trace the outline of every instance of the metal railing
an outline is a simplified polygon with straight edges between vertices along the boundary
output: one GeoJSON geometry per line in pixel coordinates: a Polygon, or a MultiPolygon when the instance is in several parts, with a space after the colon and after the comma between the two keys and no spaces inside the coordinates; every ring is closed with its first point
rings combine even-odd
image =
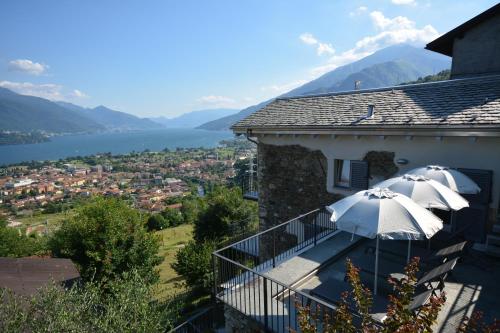
{"type": "Polygon", "coordinates": [[[224,320],[223,307],[217,304],[216,304],[202,310],[196,314],[186,320],[186,321],[169,331],[169,333],[196,333],[215,332],[217,328],[223,325],[224,320]]]}
{"type": "Polygon", "coordinates": [[[284,261],[311,247],[315,246],[318,242],[336,231],[334,224],[330,220],[331,214],[324,209],[317,209],[223,248],[213,253],[214,279],[214,290],[216,298],[232,308],[252,318],[261,325],[264,330],[276,332],[287,332],[291,329],[298,330],[298,321],[296,304],[313,308],[320,312],[332,313],[335,309],[332,305],[298,290],[292,286],[269,277],[266,273],[284,261]]]}

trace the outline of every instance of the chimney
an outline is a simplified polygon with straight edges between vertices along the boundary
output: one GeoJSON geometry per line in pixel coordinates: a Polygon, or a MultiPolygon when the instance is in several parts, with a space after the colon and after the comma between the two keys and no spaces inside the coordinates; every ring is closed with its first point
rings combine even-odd
{"type": "Polygon", "coordinates": [[[359,90],[361,85],[361,81],[360,80],[356,80],[354,84],[354,90],[359,90]]]}

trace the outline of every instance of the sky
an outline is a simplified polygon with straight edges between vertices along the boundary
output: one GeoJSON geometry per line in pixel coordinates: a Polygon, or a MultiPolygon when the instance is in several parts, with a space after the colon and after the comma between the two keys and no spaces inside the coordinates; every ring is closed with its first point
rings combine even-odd
{"type": "Polygon", "coordinates": [[[88,107],[102,105],[143,117],[158,116],[172,117],[189,111],[216,108],[244,108],[290,90],[344,64],[357,60],[387,46],[404,42],[421,46],[497,3],[492,0],[364,0],[254,0],[250,1],[218,0],[205,1],[183,0],[176,1],[160,0],[129,1],[125,0],[30,0],[1,0],[0,5],[0,86],[24,94],[65,101],[88,107]]]}

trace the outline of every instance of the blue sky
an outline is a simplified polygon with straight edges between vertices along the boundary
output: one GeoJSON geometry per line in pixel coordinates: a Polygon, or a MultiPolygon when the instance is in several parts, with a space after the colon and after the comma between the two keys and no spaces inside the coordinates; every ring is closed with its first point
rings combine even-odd
{"type": "Polygon", "coordinates": [[[353,61],[391,44],[406,42],[421,45],[494,5],[498,1],[486,0],[441,0],[437,1],[417,0],[338,1],[334,0],[190,1],[150,1],[98,0],[44,1],[4,0],[0,4],[0,85],[21,93],[36,95],[55,100],[64,100],[86,106],[104,105],[140,116],[172,116],[193,110],[222,107],[239,108],[251,105],[289,90],[343,64],[353,61]]]}

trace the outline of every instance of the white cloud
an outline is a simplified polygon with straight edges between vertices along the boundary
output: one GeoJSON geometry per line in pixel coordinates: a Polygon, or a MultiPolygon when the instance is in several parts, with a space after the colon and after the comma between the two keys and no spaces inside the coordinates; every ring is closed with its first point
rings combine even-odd
{"type": "Polygon", "coordinates": [[[232,98],[226,96],[214,95],[206,95],[208,96],[203,96],[198,99],[197,102],[203,106],[207,107],[216,108],[230,108],[237,107],[238,103],[232,98]]]}
{"type": "Polygon", "coordinates": [[[306,44],[310,45],[314,45],[318,43],[318,41],[312,34],[308,33],[304,33],[299,36],[300,40],[304,42],[306,44]]]}
{"type": "Polygon", "coordinates": [[[35,84],[28,82],[20,82],[4,81],[0,81],[0,87],[6,88],[23,95],[29,95],[57,101],[70,101],[75,99],[79,99],[89,97],[79,90],[76,89],[69,93],[65,93],[64,87],[60,85],[48,83],[49,84],[35,84]]]}
{"type": "Polygon", "coordinates": [[[327,43],[319,43],[317,49],[317,54],[320,56],[324,54],[330,54],[330,55],[335,53],[335,50],[331,44],[327,43]]]}
{"type": "Polygon", "coordinates": [[[281,94],[287,92],[304,84],[308,82],[308,80],[296,80],[294,81],[279,85],[273,85],[261,87],[261,90],[268,92],[273,92],[273,94],[281,94]]]}
{"type": "Polygon", "coordinates": [[[417,4],[415,0],[392,0],[392,3],[396,5],[415,5],[417,4]]]}
{"type": "Polygon", "coordinates": [[[77,98],[87,98],[90,97],[81,91],[77,89],[74,89],[71,94],[73,96],[77,98]]]}
{"type": "Polygon", "coordinates": [[[360,6],[355,10],[350,12],[349,15],[351,17],[357,16],[362,14],[366,12],[369,9],[365,6],[360,6]]]}
{"type": "Polygon", "coordinates": [[[16,59],[18,60],[13,60],[9,62],[8,67],[9,71],[17,71],[27,73],[34,75],[40,75],[42,74],[47,70],[49,66],[44,64],[39,63],[26,59],[16,59]]]}
{"type": "Polygon", "coordinates": [[[316,46],[316,51],[319,56],[326,54],[331,55],[335,53],[335,49],[333,47],[330,43],[325,43],[321,42],[311,34],[309,33],[304,33],[299,36],[300,40],[304,43],[308,45],[312,45],[316,46]]]}
{"type": "Polygon", "coordinates": [[[388,46],[401,43],[424,44],[436,38],[439,34],[433,26],[427,25],[420,29],[417,28],[415,22],[406,17],[400,16],[389,18],[385,17],[381,11],[374,11],[369,14],[372,22],[377,30],[377,34],[364,37],[356,42],[354,47],[339,54],[336,54],[330,58],[326,64],[312,69],[311,73],[316,77],[334,69],[338,67],[360,59],[388,46]]]}

